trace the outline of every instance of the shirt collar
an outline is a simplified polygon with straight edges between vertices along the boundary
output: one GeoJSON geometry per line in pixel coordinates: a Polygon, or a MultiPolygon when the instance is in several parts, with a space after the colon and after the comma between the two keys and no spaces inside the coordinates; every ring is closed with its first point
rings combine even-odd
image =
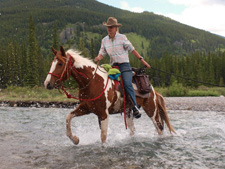
{"type": "Polygon", "coordinates": [[[117,37],[118,36],[118,32],[117,31],[114,38],[110,38],[109,34],[108,37],[109,39],[113,39],[117,37]]]}

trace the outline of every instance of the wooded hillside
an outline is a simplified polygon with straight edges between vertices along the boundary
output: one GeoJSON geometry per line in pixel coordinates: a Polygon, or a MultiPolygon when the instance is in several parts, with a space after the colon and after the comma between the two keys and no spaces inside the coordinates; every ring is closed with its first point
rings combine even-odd
{"type": "MultiPolygon", "coordinates": [[[[75,48],[81,50],[86,57],[94,58],[99,51],[101,40],[106,34],[106,28],[101,24],[110,16],[115,16],[123,25],[120,30],[121,33],[125,33],[144,58],[149,61],[153,67],[157,67],[169,72],[199,79],[200,80],[220,84],[224,84],[225,74],[225,61],[224,57],[225,45],[225,38],[182,24],[163,16],[148,12],[138,13],[129,12],[105,5],[94,0],[37,0],[33,1],[27,0],[0,0],[0,64],[0,87],[5,87],[9,85],[29,86],[42,85],[49,67],[52,57],[50,47],[53,46],[57,49],[61,44],[66,48],[75,48]]],[[[155,85],[169,85],[176,80],[167,75],[156,72],[152,70],[152,79],[155,85]]],[[[133,61],[131,56],[131,65],[137,67],[141,66],[139,62],[133,61]]],[[[186,85],[194,85],[187,82],[177,80],[186,85]]]]}

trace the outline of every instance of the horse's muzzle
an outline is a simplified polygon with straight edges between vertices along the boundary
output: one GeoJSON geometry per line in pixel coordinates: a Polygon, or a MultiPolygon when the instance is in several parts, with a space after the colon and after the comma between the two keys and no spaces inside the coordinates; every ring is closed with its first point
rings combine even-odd
{"type": "Polygon", "coordinates": [[[49,82],[46,87],[46,88],[50,90],[54,88],[49,82]]]}

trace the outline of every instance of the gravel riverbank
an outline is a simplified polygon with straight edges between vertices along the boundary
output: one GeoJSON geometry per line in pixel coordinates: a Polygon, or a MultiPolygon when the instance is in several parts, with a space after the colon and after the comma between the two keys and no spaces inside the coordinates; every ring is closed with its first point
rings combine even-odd
{"type": "Polygon", "coordinates": [[[167,109],[172,110],[184,110],[203,111],[220,111],[225,112],[225,97],[223,96],[219,96],[221,97],[165,97],[165,101],[166,103],[167,109]]]}
{"type": "MultiPolygon", "coordinates": [[[[167,109],[170,110],[184,110],[203,111],[220,111],[225,112],[225,96],[220,96],[222,97],[164,97],[167,109]]],[[[79,102],[49,102],[29,101],[1,101],[0,103],[0,107],[35,107],[40,108],[38,107],[53,108],[75,108],[78,103],[79,102]]]]}

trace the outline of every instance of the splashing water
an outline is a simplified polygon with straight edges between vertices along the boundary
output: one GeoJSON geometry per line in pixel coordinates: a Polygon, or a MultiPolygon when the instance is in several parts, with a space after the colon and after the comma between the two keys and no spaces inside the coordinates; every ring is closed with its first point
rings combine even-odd
{"type": "Polygon", "coordinates": [[[164,136],[158,136],[150,119],[144,113],[141,119],[134,120],[136,131],[135,136],[129,137],[129,130],[126,131],[122,115],[111,115],[109,121],[108,137],[106,145],[102,147],[100,139],[100,130],[98,126],[98,121],[96,115],[89,115],[72,119],[72,128],[73,132],[80,137],[80,144],[76,146],[66,137],[65,117],[72,109],[57,109],[51,108],[47,109],[41,108],[0,108],[0,153],[1,169],[14,168],[66,168],[127,168],[221,168],[225,168],[225,112],[179,111],[169,111],[171,122],[178,134],[171,136],[166,127],[164,136]]]}

